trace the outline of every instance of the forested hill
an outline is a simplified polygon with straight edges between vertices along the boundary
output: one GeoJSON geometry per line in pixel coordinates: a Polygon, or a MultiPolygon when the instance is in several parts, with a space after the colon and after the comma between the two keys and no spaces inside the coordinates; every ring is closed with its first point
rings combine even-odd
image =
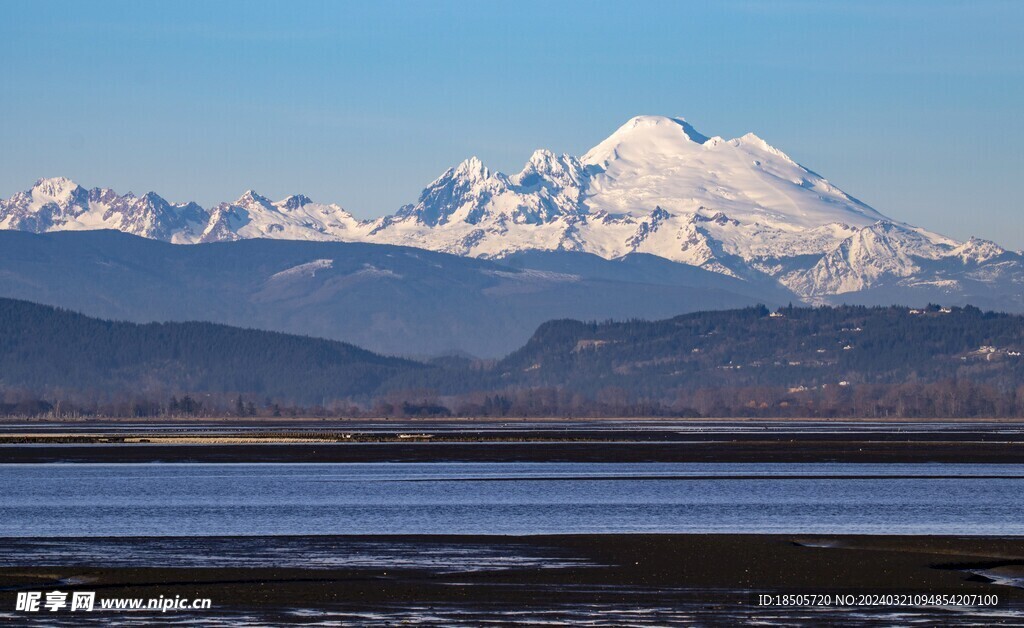
{"type": "Polygon", "coordinates": [[[666,320],[593,323],[559,319],[542,325],[524,347],[497,362],[453,357],[422,363],[383,356],[340,342],[198,322],[146,324],[104,321],[29,302],[0,299],[0,415],[73,413],[102,415],[165,416],[227,414],[275,416],[280,411],[328,416],[645,416],[1024,416],[1024,316],[991,313],[972,308],[839,307],[786,308],[773,312],[763,307],[689,314],[666,320]]]}
{"type": "Polygon", "coordinates": [[[415,362],[384,357],[345,343],[201,322],[139,324],[99,320],[64,310],[17,300],[0,299],[0,391],[25,390],[55,398],[105,397],[118,394],[163,399],[174,393],[251,393],[284,400],[325,403],[347,398],[365,398],[374,393],[382,382],[402,372],[424,368],[415,362]]]}
{"type": "Polygon", "coordinates": [[[498,364],[499,377],[526,386],[564,386],[576,390],[593,392],[607,385],[619,386],[635,394],[650,395],[673,388],[776,386],[790,387],[831,385],[886,384],[962,379],[1013,388],[1024,382],[1024,316],[983,312],[975,308],[942,308],[934,306],[915,311],[904,307],[873,308],[847,307],[785,308],[773,313],[763,307],[689,314],[657,322],[644,321],[589,323],[567,320],[553,321],[541,326],[528,343],[498,364]]]}

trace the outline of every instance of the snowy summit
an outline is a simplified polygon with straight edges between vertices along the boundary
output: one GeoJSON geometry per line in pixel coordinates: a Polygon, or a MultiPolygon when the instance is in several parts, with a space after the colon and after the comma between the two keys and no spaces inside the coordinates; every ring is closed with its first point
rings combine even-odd
{"type": "Polygon", "coordinates": [[[750,281],[775,281],[807,300],[871,289],[931,286],[945,292],[1008,284],[1018,291],[1024,273],[1021,256],[976,238],[962,243],[891,219],[841,190],[752,133],[733,139],[706,136],[681,118],[638,115],[581,157],[536,150],[518,174],[494,172],[474,156],[446,171],[423,190],[418,200],[381,219],[359,221],[337,204],[318,204],[299,194],[274,202],[250,190],[233,202],[205,209],[193,203],[171,204],[155,194],[120,196],[108,189],[86,190],[65,178],[41,179],[29,190],[0,203],[0,228],[41,232],[62,230],[113,229],[176,243],[198,243],[254,238],[355,241],[404,245],[468,256],[499,258],[526,250],[561,250],[591,253],[611,260],[639,252],[750,281]]]}

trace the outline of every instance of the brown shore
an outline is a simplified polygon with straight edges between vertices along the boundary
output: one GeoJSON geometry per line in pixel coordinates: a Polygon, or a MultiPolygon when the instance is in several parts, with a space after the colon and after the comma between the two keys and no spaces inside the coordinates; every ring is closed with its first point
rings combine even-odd
{"type": "Polygon", "coordinates": [[[510,537],[370,537],[377,540],[414,546],[441,541],[454,547],[488,544],[513,555],[524,547],[581,560],[579,564],[555,567],[541,566],[460,572],[382,565],[356,568],[234,567],[123,567],[48,565],[0,567],[0,609],[12,609],[16,590],[49,590],[56,587],[95,591],[102,597],[210,597],[216,615],[247,614],[263,622],[288,623],[302,616],[296,609],[351,621],[372,612],[383,623],[415,619],[425,608],[448,624],[459,618],[480,621],[562,616],[568,621],[586,618],[591,610],[612,618],[646,608],[653,623],[672,624],[687,618],[718,624],[781,613],[779,608],[757,606],[757,594],[996,594],[1001,601],[998,608],[866,607],[781,609],[797,623],[804,613],[819,620],[868,616],[883,622],[887,612],[951,623],[985,617],[984,624],[1024,622],[1024,589],[997,584],[978,573],[1024,576],[1024,537],[752,535],[577,535],[510,537]]]}
{"type": "Polygon", "coordinates": [[[665,420],[422,420],[266,420],[248,421],[213,419],[208,420],[152,422],[139,421],[0,423],[0,463],[93,462],[99,463],[138,462],[430,462],[453,461],[482,462],[906,462],[1024,463],[1024,423],[1004,421],[943,421],[665,420]]]}

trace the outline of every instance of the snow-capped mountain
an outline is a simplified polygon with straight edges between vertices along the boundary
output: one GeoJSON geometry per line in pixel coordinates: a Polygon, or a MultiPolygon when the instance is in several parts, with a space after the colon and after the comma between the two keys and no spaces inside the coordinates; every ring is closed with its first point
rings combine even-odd
{"type": "Polygon", "coordinates": [[[474,158],[445,173],[426,188],[418,203],[380,221],[371,232],[376,241],[422,246],[464,255],[499,257],[523,249],[572,250],[591,252],[610,259],[638,251],[735,275],[743,275],[752,260],[824,253],[860,229],[886,218],[876,211],[842,192],[752,134],[733,140],[704,137],[683,120],[644,115],[631,120],[580,159],[538,150],[520,174],[508,176],[490,171],[474,158]]]}
{"type": "Polygon", "coordinates": [[[0,201],[0,228],[36,232],[77,230],[114,229],[149,238],[178,242],[191,242],[207,223],[209,214],[195,203],[171,204],[153,192],[138,197],[130,193],[120,197],[113,190],[102,188],[87,190],[67,178],[40,179],[29,191],[19,193],[5,201],[0,201]]]}
{"type": "MultiPolygon", "coordinates": [[[[611,259],[634,253],[646,253],[740,278],[772,278],[803,297],[813,300],[892,282],[950,282],[944,277],[973,256],[961,249],[968,245],[892,220],[839,189],[751,133],[733,140],[704,136],[683,120],[654,116],[635,117],[579,159],[537,150],[521,173],[510,176],[490,171],[474,158],[447,172],[426,188],[418,203],[378,222],[370,233],[375,241],[420,246],[462,255],[500,257],[526,249],[585,251],[611,259]],[[933,263],[939,260],[963,262],[943,265],[940,273],[933,263]]],[[[983,248],[981,263],[1009,255],[1012,260],[1009,275],[1021,269],[1020,259],[993,244],[976,241],[972,249],[983,248]]]]}
{"type": "Polygon", "coordinates": [[[344,241],[359,239],[361,223],[337,204],[326,205],[315,203],[303,195],[293,195],[277,202],[273,202],[249,189],[233,203],[222,203],[210,210],[207,224],[197,242],[227,241],[250,238],[269,238],[295,240],[344,241]]]}
{"type": "Polygon", "coordinates": [[[729,140],[703,135],[682,119],[641,115],[629,121],[580,158],[538,149],[519,173],[508,175],[490,170],[475,157],[448,170],[424,189],[417,202],[381,219],[360,221],[337,205],[321,205],[296,195],[275,203],[251,191],[235,201],[205,210],[194,204],[172,205],[154,194],[118,196],[108,189],[85,190],[67,179],[48,179],[0,204],[0,228],[35,231],[109,228],[177,243],[198,243],[253,238],[353,241],[404,245],[474,257],[500,258],[528,250],[579,251],[613,259],[642,252],[748,281],[776,282],[812,303],[870,290],[926,290],[940,300],[944,294],[959,298],[997,287],[1024,307],[1024,257],[977,238],[962,243],[888,218],[752,134],[729,140]]]}
{"type": "Polygon", "coordinates": [[[359,239],[349,235],[362,224],[339,206],[318,204],[301,195],[293,195],[275,203],[250,190],[232,203],[222,203],[208,210],[194,203],[171,204],[152,191],[138,198],[131,192],[122,196],[107,188],[85,189],[67,178],[40,179],[32,188],[0,203],[0,228],[36,232],[113,229],[144,237],[183,244],[257,238],[333,241],[359,239]]]}

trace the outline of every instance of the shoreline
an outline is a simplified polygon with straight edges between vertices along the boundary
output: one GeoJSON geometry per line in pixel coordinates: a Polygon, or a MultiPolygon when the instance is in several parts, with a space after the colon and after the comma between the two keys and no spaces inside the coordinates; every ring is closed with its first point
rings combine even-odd
{"type": "Polygon", "coordinates": [[[280,423],[209,421],[201,423],[46,423],[42,424],[0,423],[0,463],[276,462],[281,463],[459,462],[719,462],[1003,463],[1024,464],[1024,423],[998,422],[962,422],[732,421],[499,421],[477,422],[445,421],[337,421],[280,423]]]}

